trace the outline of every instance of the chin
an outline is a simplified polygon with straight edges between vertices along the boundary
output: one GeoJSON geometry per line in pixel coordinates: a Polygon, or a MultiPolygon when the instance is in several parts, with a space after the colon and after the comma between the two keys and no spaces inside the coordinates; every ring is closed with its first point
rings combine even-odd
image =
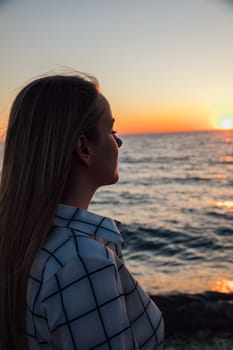
{"type": "Polygon", "coordinates": [[[118,182],[119,178],[119,174],[118,173],[115,177],[115,179],[113,183],[114,184],[118,182]]]}
{"type": "Polygon", "coordinates": [[[112,185],[118,182],[119,178],[119,174],[118,173],[116,174],[110,179],[109,179],[100,186],[103,186],[112,185]]]}

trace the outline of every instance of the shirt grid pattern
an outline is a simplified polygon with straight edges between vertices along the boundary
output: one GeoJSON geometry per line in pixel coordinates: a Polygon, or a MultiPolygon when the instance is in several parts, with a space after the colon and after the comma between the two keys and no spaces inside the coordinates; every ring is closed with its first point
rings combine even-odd
{"type": "Polygon", "coordinates": [[[163,322],[161,313],[156,306],[129,272],[124,264],[121,251],[123,240],[117,226],[113,220],[80,209],[65,205],[59,205],[54,219],[54,223],[48,239],[34,263],[31,270],[28,281],[27,302],[27,327],[26,332],[28,336],[29,349],[48,349],[52,348],[85,350],[90,349],[130,350],[137,349],[149,350],[153,349],[161,350],[163,343],[163,322]]]}

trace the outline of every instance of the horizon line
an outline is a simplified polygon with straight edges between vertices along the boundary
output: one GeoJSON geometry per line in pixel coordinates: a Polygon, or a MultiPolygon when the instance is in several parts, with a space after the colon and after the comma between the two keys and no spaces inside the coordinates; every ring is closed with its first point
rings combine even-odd
{"type": "Polygon", "coordinates": [[[221,132],[233,132],[233,128],[229,129],[214,128],[216,129],[212,129],[194,130],[185,130],[167,131],[155,131],[135,132],[129,133],[131,132],[126,133],[122,132],[124,133],[119,132],[118,135],[121,136],[138,136],[160,134],[175,134],[194,133],[202,133],[221,132]]]}
{"type": "MultiPolygon", "coordinates": [[[[224,133],[233,132],[233,128],[229,129],[228,129],[214,128],[216,129],[212,129],[194,130],[185,130],[167,131],[155,131],[149,132],[151,131],[145,132],[139,132],[125,133],[117,132],[117,133],[120,137],[123,136],[143,136],[161,134],[178,134],[205,133],[210,133],[219,132],[224,133]]],[[[4,139],[0,137],[0,143],[5,143],[5,141],[4,139]]]]}

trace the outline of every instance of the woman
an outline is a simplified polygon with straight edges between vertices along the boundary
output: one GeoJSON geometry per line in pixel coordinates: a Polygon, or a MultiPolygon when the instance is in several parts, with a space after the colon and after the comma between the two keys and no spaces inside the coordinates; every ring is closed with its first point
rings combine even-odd
{"type": "Polygon", "coordinates": [[[27,85],[16,97],[11,110],[7,132],[0,190],[0,261],[1,275],[0,298],[1,302],[0,337],[1,349],[45,349],[161,349],[163,340],[163,323],[160,311],[130,274],[124,264],[121,253],[122,237],[115,221],[87,211],[91,198],[100,186],[112,184],[118,181],[118,150],[122,143],[113,129],[114,120],[107,99],[98,91],[98,83],[94,78],[81,74],[73,76],[51,76],[40,78],[27,85]]]}

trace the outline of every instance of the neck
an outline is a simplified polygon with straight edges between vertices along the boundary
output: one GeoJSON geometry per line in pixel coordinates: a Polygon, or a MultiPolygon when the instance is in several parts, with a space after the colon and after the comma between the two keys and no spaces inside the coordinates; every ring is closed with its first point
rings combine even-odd
{"type": "Polygon", "coordinates": [[[77,158],[73,158],[68,176],[66,182],[62,197],[60,202],[64,204],[70,205],[76,207],[86,210],[88,209],[91,200],[94,194],[97,189],[95,182],[93,180],[93,173],[92,168],[89,172],[89,168],[84,166],[81,162],[77,162],[77,158]]]}
{"type": "Polygon", "coordinates": [[[61,203],[80,208],[86,210],[88,209],[90,203],[95,191],[91,190],[87,191],[86,188],[81,186],[82,187],[73,188],[75,187],[70,188],[66,188],[61,199],[61,203]]]}
{"type": "Polygon", "coordinates": [[[69,205],[74,207],[86,210],[88,210],[89,204],[90,204],[90,200],[86,199],[88,200],[83,200],[68,198],[64,197],[64,199],[62,196],[61,203],[64,204],[69,205]]]}
{"type": "Polygon", "coordinates": [[[61,200],[61,203],[77,207],[82,209],[87,210],[92,198],[94,194],[97,189],[93,184],[88,175],[85,171],[84,174],[81,170],[77,171],[76,172],[73,168],[67,179],[66,183],[61,200]]]}

